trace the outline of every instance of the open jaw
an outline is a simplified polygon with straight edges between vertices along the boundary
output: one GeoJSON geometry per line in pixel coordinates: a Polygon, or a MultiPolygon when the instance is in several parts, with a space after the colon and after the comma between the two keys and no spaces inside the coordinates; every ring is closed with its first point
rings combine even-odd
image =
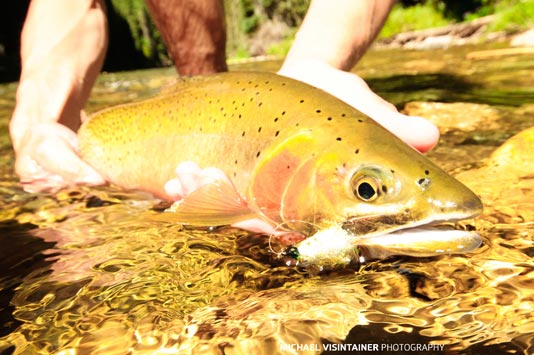
{"type": "Polygon", "coordinates": [[[477,249],[482,243],[482,239],[476,231],[461,230],[455,229],[449,221],[445,223],[434,220],[430,221],[420,221],[402,225],[397,225],[386,230],[372,231],[367,234],[355,234],[353,228],[348,230],[346,225],[335,225],[322,230],[293,246],[287,248],[285,252],[286,258],[284,262],[288,264],[317,267],[323,269],[342,267],[352,263],[361,263],[374,259],[382,259],[396,255],[404,255],[418,257],[428,257],[446,254],[463,254],[477,249]]]}

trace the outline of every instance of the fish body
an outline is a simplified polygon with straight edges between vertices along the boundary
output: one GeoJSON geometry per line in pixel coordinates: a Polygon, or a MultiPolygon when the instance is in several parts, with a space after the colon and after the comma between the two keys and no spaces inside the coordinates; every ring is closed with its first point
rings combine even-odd
{"type": "Polygon", "coordinates": [[[148,100],[117,106],[97,113],[84,123],[79,133],[79,149],[82,157],[109,181],[124,188],[146,190],[166,199],[164,184],[173,177],[176,166],[185,161],[193,161],[203,167],[218,167],[230,178],[231,183],[221,182],[206,185],[176,203],[169,218],[181,223],[195,225],[217,225],[230,224],[255,217],[288,231],[296,231],[308,237],[319,231],[338,227],[359,238],[366,238],[437,221],[465,219],[480,213],[482,206],[478,197],[466,187],[377,123],[338,99],[318,89],[297,81],[270,73],[225,73],[182,80],[172,88],[148,100]]]}

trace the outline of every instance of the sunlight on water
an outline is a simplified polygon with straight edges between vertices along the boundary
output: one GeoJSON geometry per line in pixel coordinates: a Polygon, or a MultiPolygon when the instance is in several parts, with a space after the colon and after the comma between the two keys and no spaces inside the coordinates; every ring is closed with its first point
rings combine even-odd
{"type": "MultiPolygon", "coordinates": [[[[485,241],[483,247],[468,256],[445,256],[433,258],[396,258],[320,275],[272,264],[267,240],[232,228],[189,229],[150,218],[158,213],[158,201],[140,193],[125,193],[111,187],[67,189],[53,195],[23,194],[12,172],[13,157],[7,134],[7,121],[13,106],[15,84],[1,86],[0,120],[0,352],[20,354],[127,354],[181,353],[248,354],[297,353],[284,345],[309,344],[301,353],[316,353],[332,343],[359,344],[432,344],[444,346],[440,354],[526,354],[534,352],[534,163],[534,131],[513,139],[496,151],[511,136],[534,125],[533,59],[520,56],[466,63],[465,56],[472,48],[467,47],[445,52],[409,52],[401,64],[383,52],[370,53],[359,68],[378,92],[402,107],[407,101],[406,112],[428,117],[439,124],[444,139],[429,156],[481,195],[486,207],[482,217],[461,223],[478,228],[485,241]],[[432,103],[428,101],[463,101],[457,104],[432,103]]],[[[102,75],[89,106],[91,111],[119,102],[130,101],[156,92],[159,87],[173,80],[172,69],[102,75]]],[[[267,63],[274,70],[278,64],[267,63]]]]}

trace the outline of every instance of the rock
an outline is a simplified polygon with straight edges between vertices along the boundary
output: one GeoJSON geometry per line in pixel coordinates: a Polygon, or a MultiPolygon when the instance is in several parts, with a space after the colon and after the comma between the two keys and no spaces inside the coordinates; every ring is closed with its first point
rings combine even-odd
{"type": "Polygon", "coordinates": [[[441,49],[445,49],[452,45],[454,41],[454,37],[451,35],[444,35],[442,36],[428,37],[419,42],[413,41],[415,42],[408,42],[403,46],[408,49],[426,50],[441,49]]]}
{"type": "Polygon", "coordinates": [[[534,47],[534,28],[515,36],[511,41],[511,46],[518,47],[534,47]]]}
{"type": "Polygon", "coordinates": [[[419,116],[424,117],[439,127],[442,134],[452,130],[471,131],[482,129],[498,129],[497,121],[501,118],[502,114],[496,109],[488,105],[480,104],[457,102],[459,103],[425,102],[408,102],[404,108],[403,113],[412,116],[419,116]]]}
{"type": "Polygon", "coordinates": [[[483,201],[485,210],[481,218],[494,223],[523,223],[534,220],[534,174],[534,126],[515,135],[494,151],[490,157],[481,168],[460,173],[456,177],[463,182],[479,195],[483,201]]]}

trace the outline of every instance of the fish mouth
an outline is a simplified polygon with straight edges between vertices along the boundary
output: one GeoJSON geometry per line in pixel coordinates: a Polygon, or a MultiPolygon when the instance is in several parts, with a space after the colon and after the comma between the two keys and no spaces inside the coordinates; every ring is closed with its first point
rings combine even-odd
{"type": "Polygon", "coordinates": [[[361,228],[362,218],[357,219],[361,227],[355,230],[360,233],[364,230],[369,233],[358,235],[354,233],[354,224],[347,228],[347,223],[330,226],[294,245],[287,247],[282,253],[284,265],[297,265],[307,268],[316,268],[324,270],[342,267],[355,263],[361,264],[371,260],[384,259],[393,256],[431,257],[443,255],[462,254],[475,250],[482,244],[482,240],[478,233],[470,228],[458,229],[449,217],[446,222],[433,219],[429,221],[422,220],[402,225],[389,225],[370,230],[365,223],[361,228]]]}
{"type": "Polygon", "coordinates": [[[343,224],[342,228],[356,237],[355,241],[360,251],[360,262],[373,259],[383,259],[388,257],[401,255],[417,257],[429,257],[447,254],[463,254],[477,249],[482,243],[482,239],[474,229],[469,228],[459,229],[456,222],[475,216],[479,213],[448,215],[441,219],[434,217],[413,221],[406,223],[412,216],[408,213],[391,216],[379,216],[375,218],[366,218],[363,224],[361,218],[349,220],[343,224]]]}
{"type": "Polygon", "coordinates": [[[430,228],[441,226],[441,228],[447,228],[444,226],[450,226],[455,222],[475,217],[480,213],[472,212],[463,213],[461,212],[454,214],[449,213],[444,215],[434,215],[427,217],[423,217],[415,215],[407,209],[402,213],[390,215],[374,215],[362,217],[349,217],[342,224],[343,229],[362,240],[388,234],[389,235],[399,231],[426,226],[430,228]]]}
{"type": "Polygon", "coordinates": [[[457,229],[452,223],[438,223],[436,224],[428,224],[407,228],[400,229],[392,232],[367,237],[359,239],[358,244],[360,255],[360,262],[373,259],[382,259],[393,256],[432,257],[442,255],[462,254],[470,252],[479,248],[482,244],[482,240],[480,236],[475,230],[463,229],[457,229]]]}

